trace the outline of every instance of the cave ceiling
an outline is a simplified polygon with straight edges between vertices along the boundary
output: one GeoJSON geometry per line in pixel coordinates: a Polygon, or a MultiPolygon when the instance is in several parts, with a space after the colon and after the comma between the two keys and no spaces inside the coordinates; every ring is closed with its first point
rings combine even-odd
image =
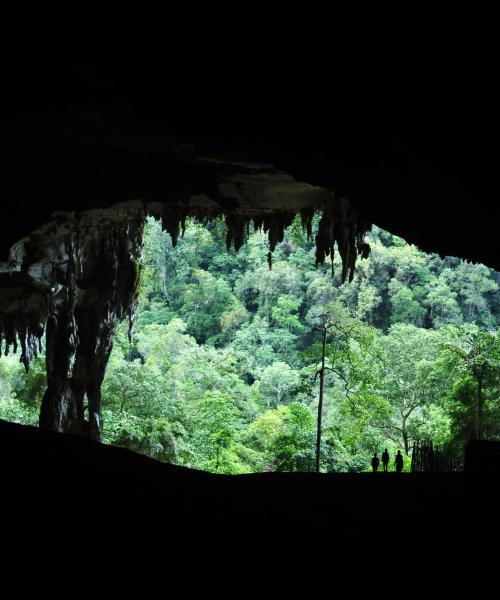
{"type": "MultiPolygon", "coordinates": [[[[453,166],[444,148],[444,161],[434,163],[388,135],[386,139],[378,132],[372,136],[349,138],[346,132],[325,131],[272,138],[195,135],[174,136],[150,126],[116,127],[111,118],[96,119],[80,112],[38,123],[4,128],[0,141],[0,173],[3,187],[1,259],[5,260],[11,245],[51,219],[53,212],[70,212],[110,206],[116,203],[139,199],[148,203],[177,204],[198,209],[211,207],[243,216],[321,206],[327,193],[350,200],[360,218],[397,234],[426,251],[459,257],[500,269],[496,238],[498,207],[493,169],[473,155],[467,164],[467,156],[475,150],[468,147],[453,166]]],[[[456,155],[457,149],[451,148],[451,156],[456,155]]]]}
{"type": "Polygon", "coordinates": [[[54,211],[81,211],[138,199],[148,202],[175,203],[206,195],[214,202],[232,206],[232,212],[274,208],[294,201],[310,204],[303,187],[322,188],[351,202],[360,220],[379,225],[427,251],[456,256],[500,269],[496,240],[498,169],[498,98],[492,49],[487,34],[474,44],[466,44],[461,34],[442,49],[442,35],[434,47],[432,35],[422,45],[421,30],[415,39],[410,30],[385,47],[380,38],[366,50],[339,46],[339,41],[313,33],[321,24],[315,18],[315,28],[302,32],[301,41],[273,35],[271,48],[264,38],[250,45],[242,31],[235,36],[226,31],[220,39],[211,31],[207,40],[170,36],[162,40],[163,47],[152,53],[131,42],[98,54],[89,51],[46,53],[43,45],[24,55],[13,45],[2,68],[3,104],[0,114],[0,175],[3,213],[0,260],[6,260],[11,245],[48,221],[54,211]],[[248,178],[267,175],[275,181],[252,195],[248,178]],[[277,187],[277,179],[289,177],[288,187],[277,187]]]}
{"type": "Polygon", "coordinates": [[[423,112],[418,103],[393,109],[391,115],[355,104],[347,112],[329,100],[323,103],[305,87],[274,94],[261,81],[258,88],[245,79],[244,86],[227,92],[227,85],[215,90],[213,81],[177,88],[170,83],[148,89],[150,70],[136,80],[130,70],[109,71],[105,76],[93,68],[70,65],[62,76],[36,68],[30,63],[15,71],[10,107],[2,112],[0,140],[0,183],[2,191],[0,253],[0,337],[6,349],[21,343],[21,360],[28,366],[46,331],[48,387],[42,406],[41,424],[53,429],[99,437],[100,389],[116,323],[133,312],[143,222],[148,214],[160,218],[174,240],[181,234],[186,217],[195,216],[203,222],[222,215],[228,225],[228,247],[240,247],[248,226],[263,227],[268,234],[270,252],[282,238],[284,230],[298,213],[308,231],[314,210],[322,212],[316,243],[316,262],[323,262],[337,246],[343,262],[343,280],[352,277],[357,257],[370,252],[363,236],[374,223],[429,252],[461,257],[500,270],[497,237],[498,202],[494,127],[484,114],[455,110],[423,112]],[[265,100],[251,90],[266,90],[265,100]]]}

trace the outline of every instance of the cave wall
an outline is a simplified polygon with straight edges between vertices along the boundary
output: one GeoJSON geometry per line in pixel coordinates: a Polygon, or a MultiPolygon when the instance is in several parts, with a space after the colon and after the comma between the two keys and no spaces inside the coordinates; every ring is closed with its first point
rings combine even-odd
{"type": "Polygon", "coordinates": [[[54,215],[54,219],[12,246],[8,261],[0,264],[0,352],[17,351],[17,339],[21,346],[20,360],[26,367],[41,348],[42,337],[46,332],[46,361],[48,386],[42,401],[40,423],[42,427],[56,431],[77,433],[98,440],[101,432],[100,406],[101,402],[100,389],[111,350],[114,330],[118,322],[127,316],[132,320],[139,279],[139,263],[145,212],[142,202],[133,202],[104,210],[94,210],[81,213],[63,213],[54,215]]]}
{"type": "MultiPolygon", "coordinates": [[[[299,213],[308,232],[314,209],[323,212],[316,242],[318,264],[332,256],[336,245],[343,259],[343,280],[352,277],[357,257],[370,252],[362,237],[373,222],[425,250],[472,260],[500,270],[497,238],[498,216],[496,155],[492,148],[492,120],[486,117],[484,98],[458,111],[455,100],[464,94],[460,64],[460,90],[441,114],[423,111],[421,101],[406,106],[376,98],[378,87],[369,88],[360,101],[341,103],[347,88],[338,85],[334,94],[328,93],[330,68],[318,68],[313,79],[292,69],[287,77],[276,78],[276,69],[264,83],[260,69],[254,78],[238,65],[240,86],[221,69],[217,86],[213,69],[188,71],[178,80],[165,72],[164,57],[137,59],[135,46],[133,60],[80,62],[71,58],[12,60],[4,75],[7,105],[0,112],[0,262],[0,337],[4,351],[20,345],[20,358],[27,368],[46,331],[49,386],[43,402],[41,425],[58,430],[75,431],[97,439],[99,435],[100,386],[117,322],[133,312],[142,224],[147,213],[159,217],[175,241],[188,215],[203,221],[222,215],[228,226],[228,246],[240,247],[248,226],[262,226],[269,234],[271,267],[272,250],[295,215],[299,213]]],[[[399,94],[401,72],[396,79],[399,94]]],[[[430,96],[437,103],[434,87],[430,96]]]]}
{"type": "Polygon", "coordinates": [[[322,212],[315,240],[317,265],[334,256],[336,246],[342,259],[342,281],[352,280],[358,255],[366,258],[370,249],[363,237],[370,227],[346,198],[338,198],[330,191],[296,181],[291,177],[268,166],[220,163],[219,181],[207,188],[213,196],[198,192],[180,202],[160,203],[137,200],[82,212],[57,212],[51,220],[13,245],[7,261],[0,263],[0,352],[17,351],[18,339],[21,347],[20,359],[27,370],[32,359],[41,349],[42,337],[46,333],[46,363],[48,387],[43,397],[39,423],[44,429],[75,433],[99,441],[101,432],[101,386],[112,347],[116,325],[128,315],[132,327],[139,278],[142,235],[146,216],[151,215],[161,219],[174,244],[183,232],[188,216],[204,222],[220,217],[225,219],[227,230],[227,248],[240,248],[250,227],[263,229],[269,240],[268,264],[272,269],[272,252],[283,239],[285,230],[299,213],[307,236],[312,236],[312,221],[315,211],[322,212]]]}
{"type": "Polygon", "coordinates": [[[61,51],[48,56],[39,45],[33,53],[22,53],[14,43],[6,55],[2,71],[3,101],[0,111],[0,177],[3,209],[0,242],[0,260],[4,260],[12,244],[48,221],[54,211],[84,211],[138,198],[161,202],[178,201],[184,193],[193,194],[196,187],[208,192],[209,169],[192,168],[197,159],[209,157],[268,164],[298,180],[330,190],[349,199],[367,220],[419,246],[422,250],[484,263],[500,272],[497,243],[498,203],[498,96],[492,52],[486,35],[478,44],[465,43],[458,27],[458,40],[443,45],[442,34],[452,31],[447,25],[440,32],[437,46],[421,43],[428,24],[413,38],[404,27],[386,48],[381,38],[366,48],[357,34],[344,45],[337,40],[342,31],[318,37],[318,19],[314,27],[293,29],[281,45],[272,29],[271,44],[246,38],[239,29],[216,36],[207,28],[208,43],[185,31],[164,40],[157,53],[123,41],[113,51],[93,53],[88,46],[79,52],[61,51]],[[297,43],[299,34],[312,43],[297,43]]]}
{"type": "MultiPolygon", "coordinates": [[[[423,250],[483,263],[500,271],[496,234],[499,212],[493,171],[477,164],[477,159],[466,162],[474,147],[468,147],[456,158],[457,149],[447,157],[444,165],[424,159],[426,148],[419,147],[424,156],[380,133],[364,133],[321,129],[305,134],[234,138],[223,135],[170,135],[148,123],[130,117],[115,126],[112,111],[98,119],[84,113],[69,114],[64,117],[4,126],[0,134],[0,174],[3,210],[0,241],[0,260],[5,259],[12,244],[48,221],[54,211],[79,212],[140,198],[148,202],[171,203],[184,202],[195,196],[205,194],[231,209],[243,203],[235,182],[220,190],[219,182],[230,178],[243,165],[256,166],[259,172],[283,173],[297,181],[318,188],[332,190],[336,196],[348,198],[363,218],[417,245],[423,250]]],[[[287,209],[287,195],[266,196],[262,203],[287,209]]]]}
{"type": "Polygon", "coordinates": [[[5,158],[0,164],[9,193],[2,223],[0,277],[0,338],[6,351],[20,343],[20,358],[26,367],[39,350],[41,338],[46,331],[48,388],[43,400],[40,423],[44,428],[76,432],[98,440],[100,433],[100,389],[117,322],[133,312],[143,222],[147,214],[160,218],[175,243],[189,215],[203,222],[222,216],[227,224],[227,247],[240,248],[248,227],[262,227],[269,236],[269,264],[272,268],[272,250],[283,238],[285,229],[299,213],[305,230],[311,235],[311,221],[315,210],[322,212],[316,243],[316,262],[322,263],[338,249],[343,262],[342,280],[352,279],[357,258],[367,256],[369,249],[363,238],[374,217],[379,226],[390,221],[392,233],[410,232],[409,241],[421,241],[424,249],[455,254],[467,258],[485,258],[488,266],[497,266],[496,222],[482,198],[463,214],[435,201],[435,192],[448,197],[440,179],[433,180],[425,170],[416,175],[406,162],[399,170],[366,167],[350,146],[340,147],[329,153],[312,151],[305,154],[279,144],[263,149],[247,140],[227,146],[227,141],[189,143],[183,138],[140,132],[128,138],[118,131],[105,140],[81,132],[56,140],[46,132],[20,139],[13,134],[0,137],[5,158]],[[456,223],[467,220],[467,228],[461,232],[456,223]],[[406,204],[404,222],[398,216],[406,204]]]}

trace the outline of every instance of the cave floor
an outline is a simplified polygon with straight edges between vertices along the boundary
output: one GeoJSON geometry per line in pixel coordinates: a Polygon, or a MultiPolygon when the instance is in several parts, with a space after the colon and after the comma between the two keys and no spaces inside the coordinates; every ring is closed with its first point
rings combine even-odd
{"type": "Polygon", "coordinates": [[[401,551],[413,546],[441,547],[444,542],[459,553],[467,540],[495,539],[499,529],[498,509],[500,496],[496,482],[484,475],[459,473],[429,474],[362,473],[358,474],[282,474],[272,473],[237,476],[213,475],[161,463],[126,450],[92,442],[75,436],[58,434],[0,421],[0,451],[2,470],[0,508],[4,527],[13,524],[16,535],[33,541],[56,535],[64,546],[83,535],[98,545],[143,544],[151,538],[166,539],[176,548],[188,542],[198,547],[258,543],[267,548],[273,545],[285,545],[293,555],[310,542],[320,540],[328,545],[344,543],[366,549],[391,542],[401,551]]]}

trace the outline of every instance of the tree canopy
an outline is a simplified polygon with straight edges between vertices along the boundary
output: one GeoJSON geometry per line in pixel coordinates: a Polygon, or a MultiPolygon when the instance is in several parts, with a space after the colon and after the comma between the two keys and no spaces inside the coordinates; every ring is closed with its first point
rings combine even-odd
{"type": "MultiPolygon", "coordinates": [[[[387,447],[392,457],[399,448],[408,456],[416,440],[428,440],[453,452],[458,465],[465,445],[470,438],[500,438],[500,313],[499,274],[485,266],[425,253],[377,227],[368,235],[372,251],[368,258],[359,262],[353,282],[341,285],[341,262],[336,256],[331,266],[315,266],[315,247],[296,219],[275,251],[271,269],[268,264],[269,241],[261,230],[251,232],[239,252],[226,249],[224,224],[217,220],[204,226],[190,220],[176,247],[157,221],[148,220],[145,231],[137,325],[130,342],[123,325],[118,329],[103,386],[103,439],[165,461],[220,473],[311,470],[314,466],[319,382],[316,374],[321,361],[323,326],[328,323],[325,351],[324,389],[320,468],[325,471],[353,471],[366,469],[372,453],[387,447]]],[[[27,376],[13,356],[0,358],[0,417],[34,425],[45,384],[43,355],[35,360],[27,376]]],[[[317,230],[317,219],[313,220],[313,236],[317,230]]]]}

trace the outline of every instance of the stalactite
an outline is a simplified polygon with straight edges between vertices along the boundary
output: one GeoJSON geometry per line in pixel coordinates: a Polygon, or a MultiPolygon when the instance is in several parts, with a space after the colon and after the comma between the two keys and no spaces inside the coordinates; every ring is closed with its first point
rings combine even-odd
{"type": "MultiPolygon", "coordinates": [[[[49,306],[56,321],[61,310],[72,311],[73,300],[62,301],[61,288],[74,293],[79,284],[86,286],[88,266],[100,262],[104,255],[111,266],[110,281],[120,279],[120,254],[124,238],[133,246],[139,246],[136,217],[131,218],[126,209],[119,218],[111,208],[109,213],[98,213],[104,224],[93,224],[92,211],[82,215],[60,213],[56,224],[34,233],[15,249],[12,264],[0,271],[0,285],[15,291],[0,300],[0,354],[4,345],[6,355],[12,347],[16,353],[18,338],[21,346],[21,361],[27,369],[30,362],[37,354],[49,315],[49,306]],[[34,266],[43,272],[43,281],[29,275],[34,266]],[[112,233],[107,238],[103,233],[107,225],[112,233]],[[52,273],[48,274],[46,265],[51,265],[52,273]],[[26,303],[27,292],[31,305],[26,303]]],[[[330,255],[333,277],[334,249],[337,244],[342,262],[341,282],[353,277],[357,256],[366,257],[371,249],[363,238],[371,225],[358,218],[347,199],[337,199],[331,194],[328,201],[318,206],[309,206],[299,209],[303,229],[309,240],[312,235],[312,221],[316,210],[322,213],[316,237],[316,264],[322,264],[330,255]]],[[[192,217],[205,224],[223,215],[227,225],[226,246],[237,250],[241,247],[252,223],[255,230],[262,228],[269,237],[268,265],[272,268],[272,255],[278,243],[283,241],[286,228],[293,223],[297,210],[241,212],[213,204],[198,206],[183,204],[162,204],[161,212],[163,227],[170,233],[174,246],[179,236],[184,234],[187,217],[192,217]]],[[[123,307],[117,291],[119,286],[115,285],[109,299],[115,310],[117,320],[123,318],[123,307]]],[[[135,303],[129,298],[130,332],[133,326],[135,303]]],[[[129,282],[129,287],[136,287],[139,281],[129,282]]],[[[144,207],[138,211],[143,215],[144,207]]]]}
{"type": "Polygon", "coordinates": [[[242,216],[233,213],[231,214],[227,214],[225,219],[227,231],[226,240],[226,246],[229,251],[232,245],[237,252],[240,249],[244,242],[245,238],[245,233],[248,228],[248,219],[242,216]]]}
{"type": "Polygon", "coordinates": [[[186,212],[184,206],[172,205],[174,206],[165,205],[162,215],[162,226],[170,235],[172,240],[172,244],[175,248],[180,233],[182,228],[182,234],[184,234],[185,228],[186,212]]]}
{"type": "Polygon", "coordinates": [[[175,243],[180,231],[184,229],[187,216],[191,216],[203,224],[219,217],[224,217],[226,225],[226,245],[228,250],[233,246],[237,251],[243,244],[252,221],[254,230],[262,229],[268,236],[270,252],[267,263],[272,267],[272,255],[278,243],[283,241],[286,228],[291,225],[297,213],[300,213],[302,226],[309,240],[312,236],[312,221],[316,211],[322,213],[316,237],[316,264],[323,264],[327,256],[331,257],[333,275],[334,248],[336,244],[342,261],[341,281],[352,280],[358,254],[364,259],[369,253],[370,249],[368,244],[364,242],[364,236],[372,225],[358,218],[350,203],[344,198],[337,199],[331,193],[328,201],[316,206],[303,207],[299,210],[286,210],[240,212],[236,209],[223,208],[219,206],[201,207],[184,205],[163,206],[163,227],[171,234],[173,243],[175,243]]]}
{"type": "Polygon", "coordinates": [[[323,212],[316,237],[316,264],[322,264],[330,254],[333,268],[333,255],[335,243],[337,245],[342,262],[341,282],[352,281],[354,275],[357,257],[359,254],[363,259],[368,255],[370,248],[364,241],[364,236],[371,226],[369,223],[358,221],[351,204],[344,198],[337,200],[332,196],[331,202],[323,208],[323,212]]]}
{"type": "Polygon", "coordinates": [[[6,353],[12,347],[17,351],[17,339],[21,347],[21,361],[26,369],[41,349],[41,340],[46,330],[47,389],[42,400],[40,425],[49,429],[76,432],[98,440],[100,435],[100,388],[111,349],[115,325],[128,315],[132,321],[139,281],[137,264],[140,258],[145,211],[142,203],[133,202],[103,210],[89,211],[81,214],[59,213],[54,220],[13,247],[9,263],[0,266],[0,349],[4,340],[6,353]],[[85,399],[89,410],[89,419],[85,418],[85,399]]]}
{"type": "Polygon", "coordinates": [[[118,322],[128,316],[130,335],[133,328],[139,283],[139,263],[144,222],[147,214],[161,215],[163,227],[170,233],[174,245],[185,230],[187,217],[191,217],[205,224],[216,218],[224,218],[227,226],[226,245],[239,250],[252,225],[255,230],[261,229],[268,235],[269,245],[267,260],[270,269],[276,246],[283,241],[286,230],[298,213],[308,239],[312,238],[312,222],[316,212],[321,213],[316,238],[316,264],[321,264],[330,255],[333,277],[334,249],[336,244],[342,261],[342,282],[353,277],[357,256],[366,257],[371,249],[363,238],[370,225],[358,217],[348,201],[323,194],[320,204],[294,207],[283,210],[262,208],[250,210],[233,203],[217,204],[204,197],[193,206],[188,203],[148,205],[138,201],[78,214],[59,213],[47,224],[14,246],[8,263],[0,263],[0,353],[21,347],[21,361],[27,369],[40,350],[42,337],[46,334],[46,361],[48,386],[43,398],[40,419],[40,426],[59,431],[70,431],[99,440],[101,428],[101,385],[112,347],[113,333],[118,322]]]}
{"type": "Polygon", "coordinates": [[[270,271],[272,268],[272,253],[270,250],[267,255],[267,261],[270,271]]]}
{"type": "Polygon", "coordinates": [[[306,233],[308,242],[312,237],[312,223],[315,211],[313,207],[307,207],[300,210],[302,229],[306,233]]]}

